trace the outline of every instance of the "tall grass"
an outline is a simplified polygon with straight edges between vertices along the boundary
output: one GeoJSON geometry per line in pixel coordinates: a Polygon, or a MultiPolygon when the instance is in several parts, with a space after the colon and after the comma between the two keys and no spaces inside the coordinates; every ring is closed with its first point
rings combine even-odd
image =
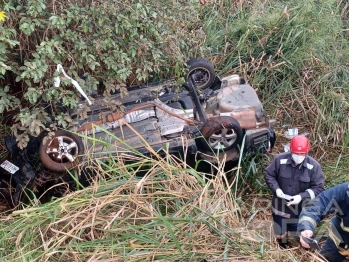
{"type": "Polygon", "coordinates": [[[342,1],[305,1],[297,0],[295,1],[255,1],[251,2],[239,1],[216,1],[212,4],[204,6],[202,13],[205,31],[207,35],[205,54],[213,59],[220,74],[224,75],[232,72],[244,75],[258,91],[267,111],[278,120],[277,131],[280,131],[278,138],[282,140],[283,126],[291,126],[298,127],[301,133],[309,133],[313,148],[312,153],[317,159],[335,161],[340,151],[347,156],[348,150],[346,135],[348,128],[348,94],[347,81],[349,76],[348,63],[349,62],[346,14],[349,7],[342,1]]]}
{"type": "MultiPolygon", "coordinates": [[[[77,190],[63,197],[41,205],[42,198],[34,199],[27,205],[0,218],[0,261],[200,261],[204,259],[211,261],[321,261],[310,252],[300,248],[280,250],[274,242],[270,214],[270,193],[263,180],[263,170],[273,157],[269,155],[258,158],[252,157],[241,161],[236,168],[224,171],[224,161],[212,166],[218,175],[209,177],[177,158],[168,154],[164,157],[149,158],[129,149],[134,155],[127,154],[127,150],[118,156],[107,158],[92,154],[87,164],[94,174],[89,179],[92,186],[84,188],[73,172],[77,190]]],[[[326,187],[348,180],[348,164],[348,91],[346,87],[348,78],[347,5],[344,1],[246,1],[219,0],[207,2],[201,8],[202,29],[206,35],[206,45],[199,48],[198,54],[213,61],[219,74],[239,73],[245,76],[257,90],[268,113],[279,120],[275,130],[278,136],[275,152],[280,152],[288,141],[283,135],[285,126],[294,126],[309,134],[312,145],[312,155],[321,162],[328,180],[326,187]]],[[[95,137],[91,142],[100,143],[95,137]]],[[[104,141],[105,147],[108,150],[108,142],[104,141]]]]}
{"type": "MultiPolygon", "coordinates": [[[[199,179],[203,175],[169,154],[167,162],[145,157],[138,159],[138,164],[120,165],[127,158],[116,158],[107,165],[102,165],[101,159],[90,159],[90,168],[94,168],[98,177],[91,177],[93,185],[42,205],[36,205],[12,212],[9,216],[0,219],[0,255],[3,261],[198,261],[205,259],[212,261],[238,261],[280,260],[292,261],[295,255],[292,250],[282,251],[275,245],[271,236],[271,220],[265,219],[269,214],[267,202],[255,198],[252,207],[240,200],[241,196],[234,197],[234,184],[227,184],[228,179],[222,169],[218,166],[218,176],[204,182],[199,179]],[[150,167],[143,177],[135,176],[134,169],[142,165],[150,167]],[[103,177],[110,177],[106,181],[103,177]]],[[[303,252],[302,256],[308,257],[310,255],[303,252]]]]}

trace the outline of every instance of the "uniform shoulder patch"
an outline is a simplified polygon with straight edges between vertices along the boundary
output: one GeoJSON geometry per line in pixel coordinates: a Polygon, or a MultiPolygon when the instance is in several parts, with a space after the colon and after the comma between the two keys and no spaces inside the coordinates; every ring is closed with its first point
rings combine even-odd
{"type": "Polygon", "coordinates": [[[311,164],[307,163],[307,168],[310,170],[312,170],[314,166],[311,164]]]}
{"type": "Polygon", "coordinates": [[[286,164],[287,163],[287,159],[280,159],[280,164],[286,164]]]}

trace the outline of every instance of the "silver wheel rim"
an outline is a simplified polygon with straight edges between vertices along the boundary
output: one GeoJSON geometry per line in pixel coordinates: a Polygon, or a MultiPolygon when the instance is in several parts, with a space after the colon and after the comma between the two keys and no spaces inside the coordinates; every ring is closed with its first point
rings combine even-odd
{"type": "Polygon", "coordinates": [[[209,137],[208,142],[209,146],[214,149],[219,150],[224,150],[232,145],[236,140],[237,136],[234,130],[232,129],[226,129],[224,128],[213,134],[209,137]]]}
{"type": "Polygon", "coordinates": [[[52,159],[56,162],[59,163],[70,162],[74,162],[78,154],[78,146],[75,141],[71,138],[66,136],[57,136],[50,141],[47,147],[46,152],[50,157],[52,159]]]}

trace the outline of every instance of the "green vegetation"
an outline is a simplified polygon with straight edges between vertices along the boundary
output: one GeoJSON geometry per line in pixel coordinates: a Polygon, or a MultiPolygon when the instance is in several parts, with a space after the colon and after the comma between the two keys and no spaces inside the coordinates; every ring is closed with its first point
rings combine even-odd
{"type": "Polygon", "coordinates": [[[54,129],[59,125],[65,127],[72,122],[70,118],[54,108],[58,101],[64,106],[73,108],[77,106],[78,94],[68,79],[62,78],[60,87],[54,87],[54,78],[58,75],[56,71],[58,63],[62,65],[67,74],[77,81],[87,93],[97,90],[109,94],[111,90],[119,90],[126,95],[127,91],[124,84],[135,84],[157,78],[183,74],[183,65],[203,41],[203,37],[197,29],[200,24],[197,13],[195,1],[162,1],[160,5],[157,1],[90,1],[90,5],[83,1],[49,1],[45,0],[25,1],[10,0],[0,2],[0,10],[5,10],[7,18],[0,23],[0,114],[9,111],[15,111],[12,129],[21,147],[26,146],[28,133],[37,137],[44,129],[54,129]],[[47,111],[54,114],[56,121],[52,122],[47,111]]]}
{"type": "MultiPolygon", "coordinates": [[[[182,75],[182,65],[188,58],[202,56],[212,61],[220,75],[235,73],[243,75],[258,91],[267,112],[278,120],[276,152],[281,152],[288,141],[283,135],[288,125],[299,128],[300,133],[308,133],[312,146],[311,154],[322,164],[327,179],[326,187],[348,180],[348,102],[349,92],[347,86],[349,77],[348,62],[348,4],[344,1],[325,0],[253,1],[215,0],[200,4],[196,1],[87,1],[81,1],[9,0],[0,2],[0,107],[1,121],[8,115],[15,115],[12,127],[21,145],[25,145],[27,133],[37,135],[51,123],[44,108],[49,108],[59,99],[66,106],[76,107],[77,92],[66,79],[58,89],[52,85],[57,64],[61,63],[70,76],[77,80],[85,91],[120,89],[127,93],[124,85],[155,79],[182,75]]],[[[40,206],[40,199],[33,199],[29,206],[25,206],[0,219],[0,255],[3,261],[199,261],[204,258],[220,261],[317,261],[311,252],[300,249],[279,251],[271,236],[269,194],[262,177],[264,168],[270,160],[270,156],[243,161],[237,168],[227,172],[223,171],[224,162],[214,167],[219,174],[212,180],[202,181],[204,175],[168,155],[167,160],[140,158],[138,164],[124,165],[123,159],[115,159],[105,166],[96,159],[91,161],[98,174],[91,186],[40,206]],[[143,178],[134,177],[135,170],[144,166],[150,167],[147,175],[143,178]]],[[[51,128],[71,123],[69,117],[53,110],[57,120],[51,128]]]]}
{"type": "MultiPolygon", "coordinates": [[[[35,205],[12,212],[8,217],[1,220],[0,241],[2,245],[0,252],[2,261],[92,261],[100,260],[119,261],[199,261],[203,259],[215,258],[220,261],[227,261],[232,258],[272,260],[284,259],[289,260],[295,257],[292,252],[279,252],[274,244],[270,240],[271,219],[256,219],[269,217],[268,200],[264,197],[257,199],[251,204],[243,203],[241,199],[234,196],[235,182],[226,187],[228,179],[220,166],[216,166],[218,173],[215,179],[203,181],[202,175],[170,155],[165,159],[153,160],[145,157],[139,158],[137,165],[125,164],[122,158],[115,159],[106,166],[97,160],[92,160],[99,176],[90,187],[42,205],[35,205]],[[144,165],[152,166],[144,177],[135,177],[134,170],[144,165]],[[109,177],[114,173],[119,174],[106,181],[102,178],[109,177]]],[[[302,256],[308,257],[304,251],[302,256]]],[[[238,169],[232,170],[235,174],[238,169]]]]}
{"type": "Polygon", "coordinates": [[[349,76],[348,65],[349,58],[348,49],[348,5],[342,1],[280,1],[276,2],[258,1],[241,6],[233,1],[216,1],[214,5],[205,5],[201,13],[201,17],[204,24],[203,28],[206,34],[206,40],[205,44],[210,52],[205,56],[215,62],[220,74],[233,73],[238,73],[246,76],[247,80],[257,89],[267,111],[271,115],[279,121],[276,128],[278,140],[276,151],[283,151],[283,145],[289,141],[282,136],[289,126],[297,127],[300,133],[308,133],[312,146],[311,154],[322,163],[328,180],[327,186],[337,184],[348,179],[348,99],[349,95],[347,84],[349,76]]]}
{"type": "Polygon", "coordinates": [[[204,15],[209,17],[205,23],[207,36],[206,45],[212,49],[211,58],[217,61],[218,67],[222,73],[235,72],[246,75],[251,84],[258,89],[269,112],[278,119],[280,126],[287,124],[299,127],[301,132],[310,133],[310,138],[315,147],[316,154],[320,157],[330,149],[334,147],[341,151],[345,151],[347,147],[346,137],[348,108],[348,91],[346,87],[348,76],[348,43],[346,33],[346,22],[340,18],[345,17],[346,7],[335,1],[280,1],[274,4],[263,1],[256,1],[253,6],[245,7],[240,10],[226,7],[222,4],[209,9],[204,15]]]}

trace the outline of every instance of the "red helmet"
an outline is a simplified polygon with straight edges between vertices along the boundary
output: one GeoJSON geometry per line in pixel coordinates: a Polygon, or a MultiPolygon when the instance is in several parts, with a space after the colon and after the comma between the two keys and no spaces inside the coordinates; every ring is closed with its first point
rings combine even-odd
{"type": "Polygon", "coordinates": [[[309,141],[307,137],[300,135],[298,135],[293,137],[290,143],[290,149],[292,153],[308,153],[308,152],[310,149],[310,145],[309,141]]]}

